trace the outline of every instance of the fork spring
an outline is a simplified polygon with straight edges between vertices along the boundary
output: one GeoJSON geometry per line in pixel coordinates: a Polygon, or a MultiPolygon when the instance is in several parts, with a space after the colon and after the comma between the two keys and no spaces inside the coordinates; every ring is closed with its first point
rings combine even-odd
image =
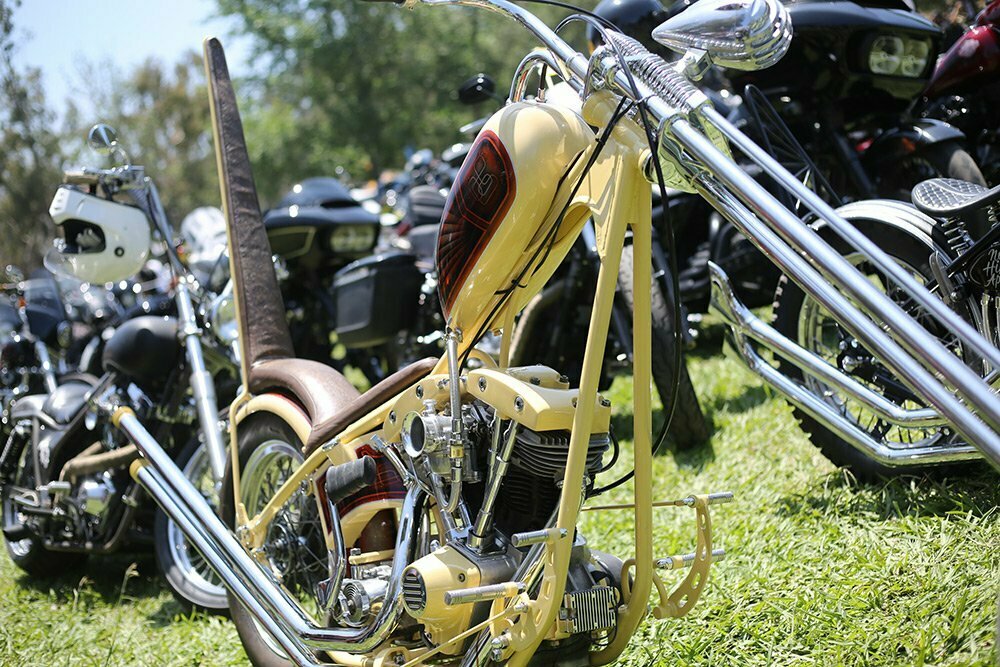
{"type": "Polygon", "coordinates": [[[661,57],[650,52],[637,40],[616,31],[608,31],[606,35],[607,40],[629,61],[630,69],[634,75],[671,106],[686,113],[693,111],[695,107],[692,101],[700,96],[699,90],[661,57]]]}

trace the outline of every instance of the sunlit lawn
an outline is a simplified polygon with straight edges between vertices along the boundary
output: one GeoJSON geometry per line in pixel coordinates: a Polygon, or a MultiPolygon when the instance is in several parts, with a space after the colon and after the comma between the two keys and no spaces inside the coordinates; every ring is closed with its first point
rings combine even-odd
{"type": "MultiPolygon", "coordinates": [[[[655,461],[656,498],[669,499],[695,491],[733,490],[738,502],[714,510],[715,538],[728,550],[727,560],[715,566],[704,596],[688,618],[644,623],[622,662],[631,665],[987,665],[996,663],[995,634],[1000,575],[999,477],[980,467],[953,479],[905,479],[886,484],[860,485],[825,461],[799,431],[789,409],[733,361],[712,354],[708,344],[689,363],[695,383],[716,431],[709,447],[690,453],[668,452],[655,461]]],[[[185,617],[157,577],[153,557],[123,555],[110,559],[94,559],[81,570],[64,573],[49,581],[29,581],[4,556],[0,557],[0,665],[61,665],[238,664],[246,660],[232,626],[225,619],[203,616],[185,617]]],[[[695,543],[692,510],[657,509],[655,543],[658,556],[690,551],[695,543]]],[[[587,514],[582,530],[594,547],[621,554],[632,542],[628,512],[587,514]]],[[[631,434],[630,384],[622,378],[612,388],[617,433],[631,434]]],[[[625,451],[617,469],[626,469],[631,459],[631,441],[623,441],[625,451]]],[[[612,497],[624,501],[630,493],[626,485],[612,497]]]]}

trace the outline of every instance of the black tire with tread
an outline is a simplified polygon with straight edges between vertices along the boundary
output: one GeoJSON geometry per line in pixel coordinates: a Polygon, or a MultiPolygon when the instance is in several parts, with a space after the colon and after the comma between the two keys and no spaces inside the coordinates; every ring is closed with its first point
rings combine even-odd
{"type": "MultiPolygon", "coordinates": [[[[653,383],[661,399],[665,413],[668,409],[667,402],[671,394],[677,339],[673,319],[674,311],[654,278],[651,288],[652,347],[651,367],[653,383]]],[[[701,408],[687,368],[682,350],[678,379],[677,403],[667,436],[681,450],[690,449],[706,443],[711,434],[711,429],[701,408]]],[[[619,273],[619,285],[631,316],[634,306],[633,289],[633,245],[626,245],[622,251],[619,273]]]]}
{"type": "MultiPolygon", "coordinates": [[[[856,478],[862,481],[871,482],[907,474],[923,474],[955,469],[957,465],[915,465],[889,466],[875,461],[839,437],[803,410],[794,407],[794,413],[802,429],[825,457],[837,466],[849,469],[856,478]]],[[[898,229],[876,221],[854,221],[855,226],[890,255],[917,269],[925,277],[931,277],[928,263],[929,250],[924,242],[898,229]]],[[[806,294],[783,274],[776,289],[773,307],[773,326],[781,333],[793,341],[799,341],[799,316],[806,294]]],[[[800,383],[804,376],[798,367],[777,355],[779,372],[800,383]]],[[[841,238],[826,228],[820,233],[839,253],[846,254],[849,248],[841,238]]]]}

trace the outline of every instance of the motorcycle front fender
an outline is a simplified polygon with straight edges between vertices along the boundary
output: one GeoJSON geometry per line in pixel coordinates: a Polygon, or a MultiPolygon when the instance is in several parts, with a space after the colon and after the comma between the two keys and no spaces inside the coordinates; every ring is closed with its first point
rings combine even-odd
{"type": "Polygon", "coordinates": [[[928,146],[948,141],[965,142],[966,136],[961,130],[943,121],[926,118],[913,120],[886,130],[879,134],[866,149],[862,158],[866,165],[886,163],[906,157],[928,146]]]}

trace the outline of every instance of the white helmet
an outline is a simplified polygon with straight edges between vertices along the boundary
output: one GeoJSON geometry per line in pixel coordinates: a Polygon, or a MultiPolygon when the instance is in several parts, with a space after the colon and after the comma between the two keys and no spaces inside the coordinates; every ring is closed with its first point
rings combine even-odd
{"type": "Polygon", "coordinates": [[[136,207],[98,197],[70,187],[60,186],[54,197],[49,212],[56,225],[62,230],[64,239],[56,241],[55,249],[46,256],[46,264],[52,271],[61,270],[69,273],[82,281],[99,284],[119,281],[135,275],[143,266],[149,254],[151,238],[149,223],[144,213],[136,207]]]}

